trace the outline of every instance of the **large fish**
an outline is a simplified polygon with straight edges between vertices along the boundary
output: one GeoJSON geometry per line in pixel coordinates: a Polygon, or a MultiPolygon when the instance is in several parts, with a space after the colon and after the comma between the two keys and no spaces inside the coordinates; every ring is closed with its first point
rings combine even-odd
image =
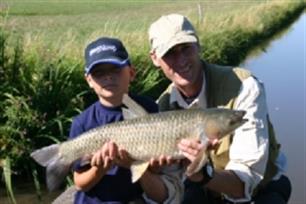
{"type": "MultiPolygon", "coordinates": [[[[124,148],[135,161],[131,166],[132,182],[136,182],[146,170],[149,164],[149,159],[158,157],[161,155],[171,156],[176,159],[180,159],[184,157],[177,147],[177,143],[184,138],[196,138],[206,143],[209,139],[220,138],[230,133],[240,126],[247,120],[243,118],[245,111],[213,108],[202,110],[198,109],[170,111],[153,114],[148,114],[138,105],[125,95],[123,103],[129,108],[122,111],[126,120],[98,127],[86,132],[74,139],[42,148],[35,151],[30,155],[41,165],[47,167],[47,184],[49,189],[53,190],[57,188],[68,173],[71,165],[76,160],[84,157],[100,149],[105,142],[109,141],[113,141],[120,147],[124,148]]],[[[197,164],[191,164],[193,168],[187,168],[190,174],[199,170],[204,164],[206,160],[206,154],[203,153],[197,164]]]]}

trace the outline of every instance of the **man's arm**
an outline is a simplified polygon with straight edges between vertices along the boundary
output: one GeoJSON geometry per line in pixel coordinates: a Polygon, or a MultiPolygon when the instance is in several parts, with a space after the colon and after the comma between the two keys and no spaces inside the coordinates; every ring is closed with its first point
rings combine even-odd
{"type": "Polygon", "coordinates": [[[144,196],[146,203],[150,204],[163,203],[167,204],[182,203],[183,193],[182,169],[180,165],[178,160],[174,160],[169,157],[161,156],[157,159],[151,159],[149,168],[144,174],[140,180],[140,183],[144,191],[144,196]]]}
{"type": "Polygon", "coordinates": [[[140,179],[140,184],[144,192],[149,199],[153,200],[158,203],[162,203],[167,199],[168,195],[167,189],[163,181],[159,175],[151,172],[148,170],[147,170],[140,179]]]}
{"type": "MultiPolygon", "coordinates": [[[[233,108],[247,111],[246,118],[248,118],[248,122],[236,130],[234,134],[232,143],[230,147],[230,160],[225,169],[226,170],[216,170],[215,175],[206,186],[210,189],[224,194],[229,200],[242,202],[250,200],[252,195],[253,191],[262,179],[265,171],[268,157],[268,147],[269,143],[268,139],[267,120],[267,110],[265,94],[262,84],[252,77],[250,77],[243,82],[241,91],[236,101],[236,106],[233,108]]],[[[180,142],[179,147],[190,161],[193,161],[202,148],[197,140],[191,141],[184,140],[180,142]]],[[[198,173],[189,179],[196,181],[200,181],[202,177],[201,173],[198,173]]]]}
{"type": "Polygon", "coordinates": [[[248,118],[248,122],[236,130],[230,148],[230,160],[225,169],[233,171],[236,175],[244,184],[244,195],[242,199],[238,200],[228,195],[228,199],[235,202],[242,201],[247,201],[251,199],[253,191],[264,177],[268,159],[269,147],[268,122],[267,121],[268,111],[264,87],[255,77],[250,77],[243,81],[241,91],[236,101],[234,109],[246,110],[246,114],[245,117],[248,118]]]}
{"type": "MultiPolygon", "coordinates": [[[[229,170],[214,170],[213,176],[211,180],[204,186],[216,192],[223,193],[228,195],[234,198],[242,198],[244,195],[244,184],[235,174],[235,173],[229,170]]],[[[178,145],[179,149],[183,151],[184,156],[190,161],[194,161],[199,153],[201,153],[201,148],[207,148],[196,139],[191,140],[189,139],[184,139],[178,145]]],[[[200,171],[189,177],[189,181],[196,182],[201,182],[204,178],[202,171],[200,171]]],[[[218,143],[212,143],[216,141],[211,141],[210,147],[213,148],[218,143]]]]}

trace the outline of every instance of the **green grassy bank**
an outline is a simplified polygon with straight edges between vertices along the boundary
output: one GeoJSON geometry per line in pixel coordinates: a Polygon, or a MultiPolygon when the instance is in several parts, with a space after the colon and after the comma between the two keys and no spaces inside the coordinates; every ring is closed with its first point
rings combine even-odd
{"type": "Polygon", "coordinates": [[[100,36],[114,36],[122,39],[131,54],[132,61],[137,67],[138,80],[132,84],[132,90],[156,98],[169,82],[153,67],[148,57],[149,48],[147,36],[147,30],[150,24],[162,14],[166,14],[174,12],[184,14],[190,18],[198,31],[202,47],[202,56],[209,62],[232,65],[236,65],[245,58],[249,50],[253,47],[268,39],[280,30],[290,24],[305,8],[303,1],[240,1],[231,2],[227,1],[144,1],[92,1],[85,3],[81,0],[67,1],[13,1],[8,0],[0,3],[0,170],[2,175],[1,187],[4,183],[13,200],[13,190],[15,184],[21,177],[30,181],[39,190],[44,177],[44,169],[38,166],[29,157],[29,153],[37,148],[66,139],[72,117],[82,110],[96,98],[88,89],[83,78],[83,49],[88,42],[100,36]]]}

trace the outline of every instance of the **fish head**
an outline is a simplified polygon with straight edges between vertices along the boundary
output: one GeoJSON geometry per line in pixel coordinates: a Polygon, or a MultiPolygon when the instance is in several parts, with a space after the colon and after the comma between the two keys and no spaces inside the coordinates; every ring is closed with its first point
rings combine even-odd
{"type": "Polygon", "coordinates": [[[220,139],[226,135],[232,133],[235,129],[239,127],[247,121],[247,119],[243,118],[245,116],[246,112],[247,111],[239,110],[232,110],[228,109],[214,108],[215,109],[210,109],[207,113],[205,117],[205,120],[203,120],[204,124],[204,131],[206,136],[210,139],[220,139]]]}

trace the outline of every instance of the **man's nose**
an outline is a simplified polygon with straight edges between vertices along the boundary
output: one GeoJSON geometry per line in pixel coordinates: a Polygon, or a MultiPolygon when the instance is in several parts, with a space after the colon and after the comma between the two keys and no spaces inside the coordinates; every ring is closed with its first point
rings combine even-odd
{"type": "Polygon", "coordinates": [[[181,66],[185,66],[187,62],[187,57],[186,53],[184,53],[181,49],[178,53],[177,51],[177,55],[176,59],[178,60],[176,60],[178,65],[181,66]]]}

